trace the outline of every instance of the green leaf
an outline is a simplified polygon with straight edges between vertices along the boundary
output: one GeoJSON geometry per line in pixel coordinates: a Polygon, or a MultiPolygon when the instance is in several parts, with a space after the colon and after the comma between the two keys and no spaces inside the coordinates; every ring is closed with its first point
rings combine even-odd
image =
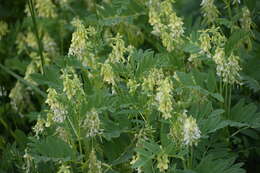
{"type": "Polygon", "coordinates": [[[58,89],[62,88],[62,80],[60,78],[60,71],[59,69],[52,66],[53,67],[48,67],[44,68],[45,73],[44,74],[36,73],[31,74],[30,77],[36,82],[40,85],[47,85],[49,87],[53,88],[58,89]]]}
{"type": "Polygon", "coordinates": [[[245,100],[241,99],[234,107],[232,107],[230,115],[230,124],[233,126],[241,127],[244,126],[249,126],[253,128],[257,128],[260,127],[260,112],[257,112],[257,107],[256,105],[252,103],[251,104],[247,104],[246,105],[245,100]]]}
{"type": "Polygon", "coordinates": [[[223,103],[224,102],[224,98],[218,93],[210,93],[210,95],[219,101],[223,103]]]}
{"type": "Polygon", "coordinates": [[[200,52],[201,48],[200,50],[200,47],[192,43],[188,42],[187,44],[184,44],[183,50],[188,53],[191,53],[192,54],[200,52]]]}
{"type": "Polygon", "coordinates": [[[35,139],[32,140],[32,143],[29,143],[30,148],[33,156],[38,159],[37,160],[38,162],[41,161],[50,161],[50,160],[54,161],[58,161],[58,160],[62,161],[75,160],[76,158],[76,153],[69,145],[59,138],[52,136],[48,136],[48,137],[44,139],[39,141],[35,139]]]}
{"type": "Polygon", "coordinates": [[[142,140],[140,147],[141,146],[143,147],[136,148],[135,151],[139,154],[140,158],[134,163],[132,167],[135,168],[141,167],[146,165],[147,164],[151,163],[152,159],[154,158],[156,154],[158,154],[161,150],[159,146],[159,145],[152,141],[146,141],[142,140]]]}
{"type": "Polygon", "coordinates": [[[249,9],[251,11],[252,11],[257,7],[256,4],[256,0],[248,0],[244,1],[244,2],[249,9]]]}
{"type": "Polygon", "coordinates": [[[47,97],[47,94],[39,89],[39,88],[26,80],[13,72],[9,69],[1,64],[0,63],[0,68],[1,68],[8,73],[14,77],[22,83],[34,90],[35,92],[39,94],[43,97],[45,97],[43,98],[47,97]]]}
{"type": "Polygon", "coordinates": [[[246,85],[244,86],[246,86],[250,89],[254,91],[252,92],[258,93],[256,92],[260,91],[260,83],[256,80],[253,78],[249,76],[242,76],[243,83],[246,85]]]}
{"type": "Polygon", "coordinates": [[[241,42],[242,41],[249,36],[250,33],[243,30],[237,30],[236,32],[235,30],[228,40],[225,46],[225,52],[227,55],[231,55],[230,54],[234,49],[238,48],[238,47],[241,42]]]}
{"type": "Polygon", "coordinates": [[[217,159],[213,157],[215,156],[209,155],[205,157],[204,157],[200,163],[195,169],[196,172],[201,173],[238,173],[243,173],[247,172],[245,170],[241,168],[243,164],[239,163],[235,163],[235,158],[223,159],[217,159]]]}

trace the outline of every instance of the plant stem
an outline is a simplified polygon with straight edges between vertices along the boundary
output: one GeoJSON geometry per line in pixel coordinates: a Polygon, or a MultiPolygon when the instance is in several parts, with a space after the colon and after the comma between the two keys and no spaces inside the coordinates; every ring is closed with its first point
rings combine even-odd
{"type": "Polygon", "coordinates": [[[78,133],[75,128],[72,122],[68,116],[67,118],[68,120],[71,127],[72,127],[73,131],[77,138],[79,143],[79,148],[81,156],[82,154],[82,148],[81,144],[80,137],[78,134],[78,133]]]}
{"type": "Polygon", "coordinates": [[[47,94],[39,89],[37,86],[35,86],[29,82],[13,72],[6,67],[1,64],[0,63],[0,68],[1,68],[8,73],[14,77],[19,81],[27,86],[28,86],[36,92],[40,94],[42,97],[46,98],[47,96],[47,94]]]}
{"type": "Polygon", "coordinates": [[[41,62],[41,73],[44,74],[44,68],[43,70],[44,64],[43,48],[43,47],[42,43],[40,39],[38,28],[35,16],[36,16],[35,13],[35,9],[34,5],[33,0],[29,0],[29,8],[33,23],[33,26],[37,42],[38,46],[38,52],[40,56],[41,62]]]}
{"type": "Polygon", "coordinates": [[[234,85],[230,85],[229,88],[229,93],[228,106],[228,117],[230,120],[231,106],[231,102],[232,90],[232,86],[234,85]]]}

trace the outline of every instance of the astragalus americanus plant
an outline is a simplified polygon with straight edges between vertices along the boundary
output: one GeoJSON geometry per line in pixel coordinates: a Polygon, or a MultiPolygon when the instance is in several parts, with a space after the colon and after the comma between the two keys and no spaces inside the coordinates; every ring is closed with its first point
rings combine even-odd
{"type": "MultiPolygon", "coordinates": [[[[85,0],[78,1],[67,0],[29,0],[24,6],[24,17],[15,26],[0,20],[0,42],[0,53],[7,56],[0,65],[4,73],[18,79],[15,85],[7,91],[10,101],[6,103],[13,109],[15,115],[28,122],[30,129],[26,131],[10,132],[15,141],[12,146],[3,141],[0,148],[8,148],[0,158],[9,161],[13,163],[7,166],[0,163],[0,172],[12,171],[34,173],[38,172],[77,173],[83,172],[94,173],[157,173],[161,172],[174,173],[243,173],[249,170],[248,161],[254,151],[258,152],[260,123],[259,102],[260,79],[256,72],[260,72],[257,56],[260,46],[257,10],[260,10],[260,4],[255,0],[246,1],[234,0],[204,0],[200,1],[184,0],[85,0]],[[3,45],[14,32],[13,49],[17,55],[13,58],[3,51],[3,45]],[[23,147],[19,144],[23,135],[23,147]],[[21,64],[12,67],[14,63],[21,64]]],[[[0,122],[5,126],[7,120],[3,117],[0,122]]],[[[3,140],[6,134],[0,135],[3,140]]]]}

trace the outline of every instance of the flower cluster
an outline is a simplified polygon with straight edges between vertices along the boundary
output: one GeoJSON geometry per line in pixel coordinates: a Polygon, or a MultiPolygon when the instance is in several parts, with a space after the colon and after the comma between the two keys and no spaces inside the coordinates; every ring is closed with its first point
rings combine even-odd
{"type": "Polygon", "coordinates": [[[123,62],[125,61],[124,57],[124,53],[126,53],[128,49],[125,46],[125,44],[123,40],[121,35],[119,34],[117,34],[115,38],[111,38],[110,41],[111,41],[110,46],[112,47],[112,51],[109,55],[109,61],[113,63],[114,63],[118,62],[117,63],[121,61],[123,62]]]}
{"type": "Polygon", "coordinates": [[[168,160],[168,155],[164,153],[163,154],[159,154],[157,157],[157,168],[161,171],[159,172],[163,172],[168,169],[169,159],[168,160]]]}
{"type": "Polygon", "coordinates": [[[62,164],[59,169],[57,173],[71,173],[70,166],[62,164]]]}
{"type": "Polygon", "coordinates": [[[48,92],[48,96],[46,102],[50,107],[52,112],[52,113],[48,115],[51,116],[52,121],[59,123],[62,123],[65,119],[67,114],[67,110],[65,108],[63,104],[62,105],[58,99],[59,96],[55,89],[51,88],[50,88],[46,91],[48,92]]]}
{"type": "Polygon", "coordinates": [[[154,91],[155,86],[157,86],[159,81],[161,81],[164,77],[164,75],[162,69],[160,69],[154,68],[150,70],[148,76],[144,77],[142,85],[142,90],[143,88],[144,92],[150,95],[150,93],[154,91]]]}
{"type": "Polygon", "coordinates": [[[240,84],[239,79],[240,77],[239,72],[241,71],[241,67],[239,65],[239,57],[235,56],[233,52],[231,52],[230,56],[227,57],[225,53],[224,47],[227,40],[227,39],[224,35],[219,32],[220,28],[216,27],[212,27],[212,28],[200,31],[201,33],[199,39],[200,43],[199,44],[202,51],[202,53],[207,53],[208,57],[212,57],[212,59],[215,63],[217,65],[216,69],[217,73],[218,76],[222,78],[222,80],[226,83],[233,84],[235,83],[240,84]]]}
{"type": "Polygon", "coordinates": [[[159,82],[159,87],[157,88],[156,101],[157,101],[159,105],[158,110],[161,112],[164,119],[168,119],[171,118],[171,111],[173,110],[172,105],[172,98],[171,91],[173,87],[172,84],[171,80],[167,77],[159,82]]]}
{"type": "Polygon", "coordinates": [[[83,128],[86,129],[86,135],[87,139],[89,137],[94,137],[98,135],[102,134],[103,130],[102,128],[101,130],[101,123],[99,118],[98,113],[94,108],[93,111],[92,109],[90,113],[89,111],[86,115],[85,119],[83,123],[83,128]]]}
{"type": "Polygon", "coordinates": [[[111,65],[107,62],[105,62],[105,63],[101,65],[101,75],[103,76],[103,80],[109,84],[115,85],[115,81],[116,77],[111,65]]]}
{"type": "Polygon", "coordinates": [[[199,38],[200,44],[201,49],[206,53],[209,53],[211,48],[211,38],[208,32],[204,30],[203,32],[202,30],[199,38]]]}
{"type": "Polygon", "coordinates": [[[113,38],[107,38],[107,41],[110,42],[110,46],[112,47],[112,51],[109,55],[107,60],[102,64],[101,65],[101,75],[103,76],[103,80],[113,86],[115,85],[115,80],[116,82],[117,77],[114,71],[113,70],[112,64],[118,63],[125,62],[127,58],[124,57],[124,55],[127,51],[130,54],[132,50],[132,46],[126,47],[125,48],[125,43],[120,34],[119,33],[113,38]]]}
{"type": "Polygon", "coordinates": [[[132,80],[134,79],[129,79],[127,83],[128,89],[129,87],[129,92],[132,93],[134,93],[137,89],[139,85],[137,82],[138,81],[132,80]]]}
{"type": "Polygon", "coordinates": [[[181,37],[183,36],[184,32],[182,19],[176,15],[172,8],[172,4],[170,0],[166,0],[162,2],[158,0],[152,0],[150,5],[149,12],[149,22],[153,27],[153,29],[152,33],[160,37],[162,40],[163,45],[166,47],[167,51],[172,51],[176,46],[177,45],[181,43],[182,41],[181,37]]]}
{"type": "Polygon", "coordinates": [[[2,21],[0,21],[0,41],[1,39],[1,38],[7,34],[8,32],[8,27],[7,23],[6,23],[2,21]]]}
{"type": "Polygon", "coordinates": [[[57,13],[55,11],[55,6],[52,2],[51,0],[36,0],[35,2],[35,6],[37,13],[40,17],[50,18],[54,18],[57,17],[57,13]]]}
{"type": "Polygon", "coordinates": [[[233,53],[228,57],[226,57],[225,53],[223,48],[217,48],[213,57],[213,59],[217,66],[216,68],[217,72],[217,75],[222,78],[223,82],[231,84],[238,83],[236,84],[240,84],[239,80],[240,78],[239,72],[241,71],[241,67],[239,65],[239,57],[234,55],[233,53]]]}
{"type": "Polygon", "coordinates": [[[218,27],[214,27],[214,26],[210,28],[205,30],[200,30],[199,32],[201,33],[199,37],[199,45],[202,51],[202,53],[206,53],[207,55],[211,57],[211,49],[215,47],[224,47],[227,40],[227,39],[224,35],[219,32],[220,28],[218,27]]]}
{"type": "Polygon", "coordinates": [[[43,132],[45,127],[45,120],[41,119],[38,119],[36,124],[33,128],[33,130],[36,134],[36,136],[40,136],[38,135],[43,132]]]}
{"type": "Polygon", "coordinates": [[[188,146],[197,145],[197,143],[201,136],[201,133],[197,125],[196,120],[192,116],[188,116],[186,113],[187,111],[185,110],[184,112],[180,114],[176,114],[177,118],[175,121],[173,121],[170,128],[169,137],[177,143],[177,144],[182,145],[188,146]]]}
{"type": "Polygon", "coordinates": [[[76,97],[74,96],[84,96],[84,92],[82,86],[82,84],[77,75],[72,67],[68,67],[68,68],[62,70],[62,73],[61,78],[63,81],[63,90],[66,94],[68,99],[70,100],[74,98],[76,97]]]}
{"type": "Polygon", "coordinates": [[[86,50],[87,32],[87,31],[81,20],[77,18],[75,18],[71,23],[76,29],[76,31],[72,34],[72,38],[71,43],[69,50],[68,55],[76,56],[77,57],[81,60],[83,59],[84,54],[86,50]]]}
{"type": "Polygon", "coordinates": [[[94,149],[93,148],[89,155],[88,165],[89,171],[88,169],[88,173],[102,173],[102,164],[98,159],[97,161],[96,153],[94,149]]]}
{"type": "Polygon", "coordinates": [[[210,23],[214,23],[214,22],[219,15],[219,12],[217,8],[214,4],[214,0],[202,0],[201,5],[202,10],[203,14],[204,17],[206,22],[210,24],[210,23]]]}
{"type": "Polygon", "coordinates": [[[198,140],[200,139],[201,133],[197,125],[196,121],[197,120],[190,116],[189,117],[185,117],[183,123],[183,140],[184,144],[188,146],[192,146],[193,144],[197,145],[198,140]]]}
{"type": "Polygon", "coordinates": [[[15,86],[12,89],[9,94],[9,98],[11,99],[11,104],[14,110],[15,109],[17,112],[20,107],[24,106],[25,102],[28,98],[27,99],[28,94],[25,94],[25,89],[22,83],[20,82],[16,82],[15,86]]]}
{"type": "Polygon", "coordinates": [[[249,9],[247,7],[243,7],[242,10],[242,18],[240,19],[241,27],[244,30],[250,33],[249,37],[247,37],[245,42],[247,45],[250,50],[252,47],[251,38],[249,38],[254,36],[252,29],[252,28],[254,25],[254,23],[253,23],[249,9]]]}
{"type": "Polygon", "coordinates": [[[72,37],[71,44],[69,50],[68,55],[76,56],[83,64],[83,65],[87,65],[93,67],[95,67],[95,56],[93,52],[91,52],[95,47],[90,38],[96,35],[98,33],[97,32],[94,27],[89,26],[91,27],[86,28],[81,20],[77,18],[74,18],[71,23],[77,29],[73,32],[72,37]]]}

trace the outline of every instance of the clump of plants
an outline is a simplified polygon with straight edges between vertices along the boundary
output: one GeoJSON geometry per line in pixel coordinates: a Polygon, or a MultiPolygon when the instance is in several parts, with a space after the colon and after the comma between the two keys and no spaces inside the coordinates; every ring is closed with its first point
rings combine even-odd
{"type": "Polygon", "coordinates": [[[1,75],[9,76],[0,82],[1,89],[0,96],[3,100],[0,110],[0,118],[4,131],[0,133],[0,158],[4,161],[0,165],[0,172],[37,172],[78,173],[82,172],[95,173],[157,173],[161,172],[174,173],[243,173],[249,170],[248,159],[258,153],[260,120],[258,91],[260,90],[259,77],[255,71],[260,71],[256,64],[259,45],[259,32],[257,12],[260,6],[258,1],[222,0],[218,1],[210,0],[195,1],[189,0],[82,0],[78,1],[66,0],[29,0],[21,6],[24,16],[18,18],[15,24],[9,20],[0,22],[0,56],[5,57],[0,61],[1,75]],[[18,119],[13,121],[5,115],[7,112],[18,119]],[[9,49],[5,51],[5,44],[12,45],[9,49]]]}

